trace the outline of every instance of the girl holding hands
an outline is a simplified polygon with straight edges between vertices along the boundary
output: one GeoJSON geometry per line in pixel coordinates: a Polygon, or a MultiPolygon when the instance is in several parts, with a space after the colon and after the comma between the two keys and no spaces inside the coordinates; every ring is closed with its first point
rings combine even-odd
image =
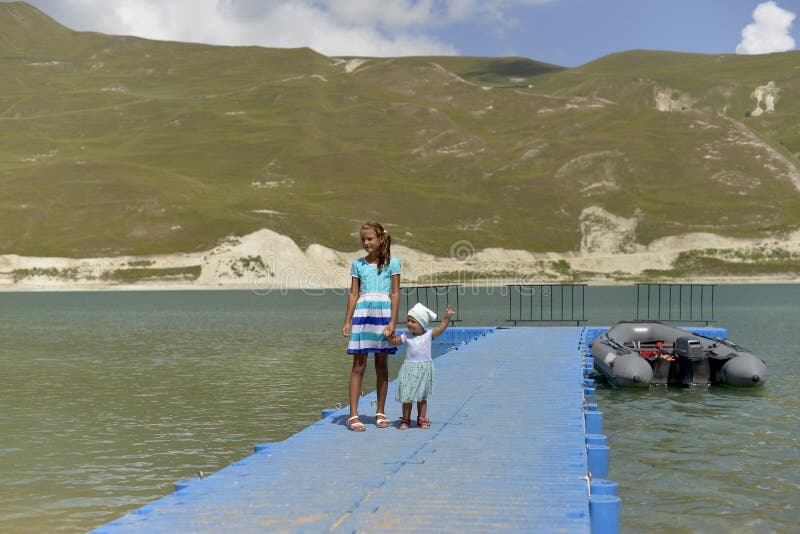
{"type": "Polygon", "coordinates": [[[347,353],[353,355],[353,363],[349,383],[350,416],[347,421],[348,428],[353,431],[364,431],[367,427],[359,420],[358,403],[369,353],[374,353],[376,377],[377,403],[375,424],[379,428],[389,427],[389,420],[385,414],[385,405],[388,387],[388,354],[394,354],[397,349],[387,337],[395,334],[400,295],[400,276],[401,264],[399,260],[390,256],[391,237],[381,224],[375,221],[368,221],[360,228],[360,240],[366,256],[353,261],[351,269],[351,287],[349,291],[342,335],[349,338],[347,353]]]}
{"type": "Polygon", "coordinates": [[[408,312],[406,323],[408,332],[396,337],[385,330],[385,333],[394,346],[406,345],[406,355],[398,375],[395,396],[396,400],[402,403],[402,416],[399,422],[399,429],[409,429],[413,402],[417,402],[417,426],[422,429],[430,429],[430,422],[427,418],[427,400],[434,393],[435,371],[432,359],[432,340],[440,336],[448,326],[454,311],[448,304],[443,321],[433,329],[427,330],[429,322],[436,319],[436,314],[420,303],[416,303],[408,312]]]}

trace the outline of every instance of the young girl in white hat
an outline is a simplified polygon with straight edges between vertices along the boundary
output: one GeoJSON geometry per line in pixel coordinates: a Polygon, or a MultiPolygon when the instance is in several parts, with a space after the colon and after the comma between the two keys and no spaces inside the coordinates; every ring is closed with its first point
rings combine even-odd
{"type": "Polygon", "coordinates": [[[416,303],[408,312],[406,323],[409,332],[398,336],[390,336],[385,333],[393,345],[406,345],[406,356],[400,369],[396,383],[395,399],[402,404],[402,416],[399,422],[399,429],[409,429],[413,402],[417,402],[417,427],[424,429],[430,428],[430,422],[427,418],[427,399],[434,393],[435,371],[432,359],[432,341],[445,331],[454,312],[448,304],[442,323],[431,330],[427,329],[429,322],[436,319],[436,314],[420,303],[416,303]]]}

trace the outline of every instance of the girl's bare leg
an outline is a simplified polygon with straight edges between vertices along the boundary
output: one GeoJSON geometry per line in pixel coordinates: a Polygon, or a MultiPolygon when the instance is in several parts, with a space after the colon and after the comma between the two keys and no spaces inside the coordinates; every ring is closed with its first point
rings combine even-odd
{"type": "Polygon", "coordinates": [[[353,364],[350,377],[349,386],[350,417],[358,415],[358,404],[362,388],[363,379],[366,367],[367,359],[367,354],[353,354],[353,364]]]}
{"type": "Polygon", "coordinates": [[[418,416],[417,421],[417,425],[419,428],[426,429],[430,428],[430,423],[426,416],[427,410],[427,401],[421,401],[417,403],[418,416]]]}
{"type": "Polygon", "coordinates": [[[418,419],[421,418],[426,418],[427,410],[427,401],[425,400],[426,401],[421,401],[417,403],[418,419]]]}
{"type": "Polygon", "coordinates": [[[388,355],[385,353],[375,353],[376,388],[377,394],[377,404],[376,413],[385,413],[385,405],[387,397],[388,387],[388,355]]]}
{"type": "Polygon", "coordinates": [[[402,416],[400,420],[400,429],[408,429],[410,426],[410,421],[413,403],[402,403],[402,416]]]}

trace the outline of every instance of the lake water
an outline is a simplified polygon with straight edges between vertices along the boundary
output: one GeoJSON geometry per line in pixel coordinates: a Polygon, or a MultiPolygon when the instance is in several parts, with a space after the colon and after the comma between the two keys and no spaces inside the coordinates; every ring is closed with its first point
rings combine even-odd
{"type": "MultiPolygon", "coordinates": [[[[347,381],[351,359],[344,353],[345,339],[339,334],[346,300],[341,292],[276,292],[260,296],[251,292],[118,292],[0,293],[0,532],[84,532],[173,491],[173,482],[202,472],[211,473],[251,453],[253,444],[284,439],[319,420],[321,409],[347,403],[347,381]]],[[[728,336],[766,359],[771,377],[765,387],[746,391],[727,387],[627,391],[598,386],[596,397],[611,447],[610,479],[619,483],[623,532],[791,532],[800,522],[800,465],[797,332],[800,321],[800,286],[788,285],[716,286],[715,323],[728,329],[728,336]]],[[[503,288],[463,288],[459,300],[460,326],[508,326],[509,302],[503,288]]],[[[630,287],[588,287],[585,294],[588,324],[607,325],[636,316],[636,290],[630,287]]],[[[368,367],[364,392],[374,388],[374,371],[368,367]]],[[[395,376],[402,358],[390,358],[390,375],[395,376]]],[[[397,407],[389,403],[389,417],[397,417],[397,407]]]]}

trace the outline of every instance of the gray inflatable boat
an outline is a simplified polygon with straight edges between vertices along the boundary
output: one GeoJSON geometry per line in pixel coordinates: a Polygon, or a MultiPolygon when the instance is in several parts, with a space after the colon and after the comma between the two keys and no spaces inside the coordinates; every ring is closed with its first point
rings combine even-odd
{"type": "Polygon", "coordinates": [[[611,385],[623,388],[647,387],[651,385],[678,385],[685,386],[721,384],[742,387],[760,386],[766,382],[767,370],[765,362],[747,350],[729,341],[718,338],[709,338],[658,322],[638,322],[620,322],[592,341],[590,348],[595,371],[603,375],[611,385]]]}

